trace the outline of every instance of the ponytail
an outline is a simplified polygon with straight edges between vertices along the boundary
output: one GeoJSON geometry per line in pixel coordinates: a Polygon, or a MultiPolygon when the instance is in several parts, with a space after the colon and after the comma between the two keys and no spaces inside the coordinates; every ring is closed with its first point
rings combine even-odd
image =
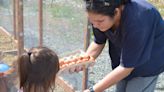
{"type": "Polygon", "coordinates": [[[18,73],[20,77],[19,79],[20,81],[20,88],[23,87],[23,86],[26,82],[29,71],[31,64],[30,58],[30,54],[26,53],[22,55],[23,56],[18,57],[18,73]]]}

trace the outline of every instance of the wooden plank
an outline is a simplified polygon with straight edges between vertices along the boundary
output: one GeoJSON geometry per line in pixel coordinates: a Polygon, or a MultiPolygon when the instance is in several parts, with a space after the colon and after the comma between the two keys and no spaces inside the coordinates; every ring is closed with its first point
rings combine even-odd
{"type": "Polygon", "coordinates": [[[7,30],[2,27],[0,27],[1,33],[5,35],[8,35],[9,37],[13,37],[12,36],[7,30]]]}
{"type": "Polygon", "coordinates": [[[16,29],[18,34],[17,34],[18,48],[18,56],[20,56],[24,51],[24,29],[23,31],[24,26],[22,25],[24,25],[23,18],[23,0],[16,0],[16,6],[17,4],[16,11],[16,23],[17,21],[16,26],[17,26],[16,29]]]}
{"type": "Polygon", "coordinates": [[[39,25],[39,46],[42,46],[43,44],[43,4],[42,0],[39,0],[38,2],[39,6],[38,4],[39,8],[39,12],[38,15],[39,15],[38,19],[39,25]]]}
{"type": "MultiPolygon", "coordinates": [[[[90,28],[89,24],[89,20],[86,28],[85,27],[84,34],[84,50],[86,51],[89,46],[90,42],[90,32],[89,28],[90,30],[89,26],[90,28]]],[[[83,72],[82,83],[82,91],[83,91],[87,88],[88,84],[87,81],[88,83],[88,69],[84,64],[83,68],[83,72]]]]}
{"type": "Polygon", "coordinates": [[[13,6],[13,29],[14,33],[13,31],[14,35],[14,39],[18,39],[15,37],[17,37],[16,28],[16,0],[13,0],[13,4],[12,2],[13,6]]]}
{"type": "Polygon", "coordinates": [[[18,50],[6,50],[8,51],[3,51],[4,54],[8,54],[15,55],[17,54],[18,50]]]}
{"type": "Polygon", "coordinates": [[[63,88],[65,92],[75,92],[74,88],[71,86],[65,81],[64,80],[64,79],[59,76],[58,77],[57,75],[56,80],[57,85],[58,85],[63,88]]]}

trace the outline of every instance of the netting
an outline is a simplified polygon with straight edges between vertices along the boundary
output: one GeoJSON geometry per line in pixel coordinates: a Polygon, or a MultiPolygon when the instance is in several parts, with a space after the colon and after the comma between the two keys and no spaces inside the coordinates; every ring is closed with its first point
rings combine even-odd
{"type": "Polygon", "coordinates": [[[50,0],[46,0],[44,4],[44,34],[43,32],[44,38],[43,36],[44,45],[50,46],[50,47],[54,49],[59,53],[57,54],[68,53],[75,50],[82,49],[83,49],[83,45],[84,35],[83,31],[85,27],[86,23],[86,19],[85,12],[84,10],[82,1],[70,0],[54,0],[53,2],[50,0]]]}
{"type": "MultiPolygon", "coordinates": [[[[86,25],[87,21],[83,3],[82,0],[43,0],[43,43],[44,45],[49,47],[56,51],[59,56],[61,57],[68,53],[81,49],[83,49],[84,35],[84,31],[83,33],[84,28],[86,25]]],[[[39,44],[38,19],[38,0],[24,0],[24,32],[25,40],[24,45],[25,43],[25,48],[30,48],[39,44]]],[[[111,70],[110,65],[108,62],[109,61],[108,56],[108,51],[105,49],[104,53],[97,59],[97,62],[92,72],[93,72],[89,77],[89,81],[91,85],[94,84],[104,77],[111,70]],[[101,68],[104,67],[103,69],[101,68]]],[[[3,26],[6,30],[12,34],[13,34],[13,10],[12,1],[14,0],[0,0],[0,26],[3,26]]],[[[0,50],[5,51],[3,52],[10,50],[15,50],[16,46],[11,42],[13,42],[13,38],[11,37],[7,38],[3,38],[0,34],[0,36],[3,42],[0,42],[0,50]]],[[[69,79],[75,80],[71,84],[82,87],[81,86],[81,75],[75,74],[67,77],[68,81],[69,79]],[[76,78],[72,76],[77,76],[76,78]]],[[[157,86],[156,92],[162,92],[163,90],[164,85],[163,85],[162,81],[164,77],[163,75],[160,75],[160,77],[157,86]]],[[[9,66],[10,65],[14,58],[13,54],[4,54],[3,59],[4,61],[8,61],[9,66]]],[[[163,7],[163,0],[149,0],[158,7],[163,7]]],[[[164,8],[159,8],[159,12],[160,11],[163,16],[164,14],[164,8]]],[[[110,87],[110,89],[105,92],[113,92],[115,88],[111,89],[110,87]]],[[[80,88],[75,89],[78,90],[82,88],[80,88]]],[[[67,76],[67,74],[63,75],[67,76]]]]}
{"type": "MultiPolygon", "coordinates": [[[[58,55],[62,57],[63,56],[68,53],[81,49],[83,49],[84,45],[83,46],[84,40],[84,34],[83,32],[87,22],[86,16],[83,3],[82,1],[64,0],[44,0],[43,3],[43,45],[48,47],[56,51],[58,55]]],[[[38,1],[36,0],[25,0],[23,1],[24,9],[24,13],[23,11],[24,19],[24,44],[25,48],[29,48],[40,45],[39,44],[38,17],[38,1]]],[[[0,11],[0,26],[3,26],[9,33],[14,34],[13,31],[13,11],[12,0],[4,0],[1,2],[0,11]]],[[[69,80],[71,78],[75,80],[75,75],[77,80],[80,82],[73,81],[73,86],[78,85],[78,88],[75,89],[77,90],[81,89],[80,87],[82,87],[81,80],[81,74],[76,74],[74,75],[70,75],[68,79],[69,80]]],[[[13,61],[13,58],[9,58],[11,59],[9,60],[7,56],[5,56],[5,61],[9,61],[13,61]]],[[[8,46],[15,47],[16,50],[16,46],[7,43],[3,46],[8,46]]],[[[61,87],[57,87],[58,92],[60,88],[61,87]]],[[[4,42],[0,44],[4,44],[6,42],[4,42]]],[[[8,39],[12,39],[12,37],[10,38],[8,39]]],[[[9,42],[11,43],[13,40],[9,42]]]]}
{"type": "MultiPolygon", "coordinates": [[[[49,47],[55,50],[60,54],[65,53],[63,52],[68,52],[79,49],[83,49],[83,40],[84,40],[83,36],[83,31],[86,24],[86,19],[82,1],[68,0],[44,0],[43,3],[43,39],[44,45],[49,47]]],[[[25,42],[24,43],[26,48],[28,48],[39,45],[38,44],[39,35],[38,28],[38,1],[36,0],[24,0],[24,34],[24,38],[25,42]]],[[[12,34],[13,34],[13,11],[12,0],[3,0],[3,4],[1,4],[0,9],[0,25],[4,27],[6,29],[12,34]]]]}

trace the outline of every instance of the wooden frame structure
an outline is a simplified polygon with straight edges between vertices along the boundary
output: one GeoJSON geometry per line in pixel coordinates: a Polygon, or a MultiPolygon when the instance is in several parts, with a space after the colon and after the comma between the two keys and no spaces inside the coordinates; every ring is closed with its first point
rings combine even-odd
{"type": "MultiPolygon", "coordinates": [[[[18,42],[18,56],[22,54],[24,51],[24,38],[23,23],[24,25],[23,20],[23,0],[13,0],[13,23],[14,33],[14,37],[18,42]]],[[[39,33],[39,46],[42,46],[43,44],[43,0],[38,0],[38,6],[39,10],[38,15],[39,33]]],[[[84,31],[84,50],[86,51],[90,43],[90,32],[88,31],[89,27],[88,29],[89,22],[84,31]]],[[[88,70],[84,64],[83,68],[84,68],[83,72],[82,85],[82,90],[85,90],[87,88],[88,74],[88,70]]],[[[60,78],[58,76],[57,80],[58,84],[62,84],[59,86],[61,86],[65,89],[67,89],[64,91],[68,92],[72,92],[76,91],[60,78]]]]}
{"type": "Polygon", "coordinates": [[[14,5],[13,10],[15,13],[13,13],[14,15],[14,29],[15,27],[14,31],[15,37],[17,39],[18,43],[18,56],[22,54],[24,51],[24,34],[23,27],[24,29],[23,24],[24,26],[23,19],[23,0],[14,0],[14,2],[13,7],[14,5]]]}

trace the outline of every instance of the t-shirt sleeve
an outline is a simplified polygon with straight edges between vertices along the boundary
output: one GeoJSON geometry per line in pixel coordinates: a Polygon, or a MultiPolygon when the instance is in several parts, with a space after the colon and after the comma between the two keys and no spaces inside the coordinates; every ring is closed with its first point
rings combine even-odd
{"type": "Polygon", "coordinates": [[[106,39],[107,39],[105,34],[103,33],[105,32],[102,32],[99,30],[95,28],[93,28],[94,39],[95,43],[99,44],[103,44],[106,43],[106,39]]]}
{"type": "Polygon", "coordinates": [[[123,48],[121,50],[120,64],[125,67],[136,67],[141,65],[149,61],[150,57],[151,57],[151,53],[153,44],[154,36],[153,28],[155,24],[153,23],[154,21],[154,17],[153,19],[154,14],[149,12],[151,11],[149,10],[146,11],[139,15],[129,16],[129,17],[124,24],[127,25],[123,27],[123,29],[125,32],[125,33],[123,41],[123,48]]]}

